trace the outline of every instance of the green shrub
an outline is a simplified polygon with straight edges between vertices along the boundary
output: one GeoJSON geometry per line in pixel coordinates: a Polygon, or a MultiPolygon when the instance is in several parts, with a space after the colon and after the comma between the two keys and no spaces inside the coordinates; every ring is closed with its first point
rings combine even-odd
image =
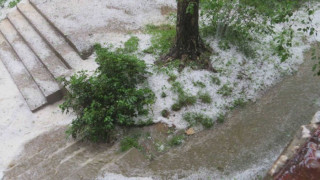
{"type": "MultiPolygon", "coordinates": [[[[229,49],[231,44],[238,48],[238,50],[242,52],[247,56],[252,57],[256,57],[256,51],[253,45],[260,42],[255,36],[255,34],[259,34],[259,36],[272,35],[276,32],[273,31],[275,22],[276,23],[288,22],[294,11],[301,7],[306,1],[296,0],[269,0],[265,1],[257,0],[241,0],[237,1],[227,0],[207,0],[201,2],[202,10],[202,14],[206,20],[206,24],[203,26],[202,31],[204,35],[217,37],[219,41],[219,47],[224,50],[229,49]]],[[[288,52],[282,49],[277,49],[281,53],[277,52],[282,61],[287,60],[288,52]]],[[[282,48],[285,42],[280,42],[278,47],[282,48]]],[[[308,8],[308,12],[312,12],[312,10],[308,8]]],[[[308,13],[310,18],[312,13],[308,13]]]]}
{"type": "Polygon", "coordinates": [[[199,123],[203,125],[204,127],[209,128],[213,126],[214,124],[214,120],[206,115],[205,115],[201,113],[193,113],[189,112],[183,115],[183,119],[189,123],[189,126],[194,126],[198,124],[199,123]]]}
{"type": "Polygon", "coordinates": [[[124,152],[134,147],[140,150],[141,148],[141,147],[138,142],[138,136],[134,136],[136,137],[126,137],[121,140],[120,145],[120,151],[123,152],[124,152]]]}
{"type": "Polygon", "coordinates": [[[240,0],[241,4],[249,6],[254,7],[257,12],[261,14],[265,15],[271,18],[274,23],[278,23],[286,21],[288,17],[292,16],[292,12],[299,8],[303,2],[304,1],[298,0],[270,0],[266,1],[256,0],[240,0]]]}
{"type": "Polygon", "coordinates": [[[109,49],[103,48],[99,45],[95,45],[95,50],[97,54],[96,62],[99,66],[92,76],[85,71],[81,71],[71,76],[70,81],[65,78],[61,79],[62,84],[70,90],[66,96],[66,101],[59,106],[63,112],[69,113],[69,111],[73,111],[78,116],[72,122],[71,127],[66,132],[74,138],[83,138],[94,142],[107,140],[111,134],[115,126],[132,126],[136,124],[134,119],[140,116],[147,116],[151,105],[155,100],[155,95],[148,87],[144,86],[148,74],[145,62],[134,57],[120,53],[111,52],[109,49]],[[141,88],[136,88],[138,84],[141,88]]]}
{"type": "MultiPolygon", "coordinates": [[[[15,1],[11,1],[9,4],[9,8],[12,8],[16,6],[21,0],[13,0],[15,1]]],[[[1,3],[1,2],[0,1],[0,3],[1,3]]]]}
{"type": "Polygon", "coordinates": [[[212,103],[212,99],[209,93],[208,92],[204,93],[199,92],[198,95],[199,93],[199,98],[201,101],[202,102],[208,104],[212,103]]]}
{"type": "MultiPolygon", "coordinates": [[[[288,29],[284,29],[279,35],[274,38],[275,44],[274,50],[274,54],[278,55],[278,57],[280,57],[281,62],[283,62],[285,61],[292,56],[292,55],[289,50],[290,47],[292,47],[293,33],[294,33],[293,29],[289,28],[288,29]]],[[[273,41],[272,43],[274,43],[273,41]]]]}

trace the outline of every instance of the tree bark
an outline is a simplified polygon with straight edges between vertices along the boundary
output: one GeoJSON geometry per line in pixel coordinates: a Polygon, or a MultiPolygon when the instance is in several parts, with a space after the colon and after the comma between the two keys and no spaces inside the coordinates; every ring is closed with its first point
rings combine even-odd
{"type": "Polygon", "coordinates": [[[168,58],[174,59],[191,60],[197,60],[201,53],[201,49],[204,47],[200,38],[199,33],[199,0],[177,0],[178,5],[177,14],[177,19],[176,34],[175,43],[174,47],[170,50],[169,54],[164,58],[168,60],[168,58]]]}

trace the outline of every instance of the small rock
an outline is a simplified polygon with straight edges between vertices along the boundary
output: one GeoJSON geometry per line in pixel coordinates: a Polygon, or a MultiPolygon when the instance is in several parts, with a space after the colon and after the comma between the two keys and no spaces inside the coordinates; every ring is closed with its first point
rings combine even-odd
{"type": "Polygon", "coordinates": [[[313,124],[319,124],[320,122],[320,111],[318,111],[314,116],[311,122],[313,124]]]}
{"type": "Polygon", "coordinates": [[[185,133],[188,135],[192,135],[196,133],[195,132],[193,128],[189,128],[188,131],[187,129],[185,133]]]}

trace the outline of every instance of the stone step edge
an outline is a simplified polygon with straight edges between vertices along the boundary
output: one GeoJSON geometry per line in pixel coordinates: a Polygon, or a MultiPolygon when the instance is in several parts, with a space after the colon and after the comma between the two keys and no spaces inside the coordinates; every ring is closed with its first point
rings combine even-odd
{"type": "MultiPolygon", "coordinates": [[[[15,29],[20,34],[23,39],[37,56],[41,61],[42,63],[51,74],[56,78],[61,77],[59,76],[57,77],[55,76],[53,71],[51,71],[49,67],[38,54],[34,48],[30,43],[25,36],[26,35],[22,35],[22,30],[18,30],[20,29],[16,27],[17,24],[12,20],[16,18],[11,17],[11,12],[7,17],[15,29]]],[[[48,49],[56,56],[58,61],[61,63],[62,63],[63,67],[64,68],[69,71],[68,73],[63,75],[65,78],[65,76],[69,76],[71,71],[67,68],[63,62],[55,53],[47,43],[38,33],[34,28],[23,15],[20,11],[17,10],[13,13],[19,13],[26,22],[35,32],[41,39],[46,46],[48,46],[48,49]]]]}
{"type": "MultiPolygon", "coordinates": [[[[15,169],[16,168],[20,168],[21,164],[22,166],[24,165],[26,161],[32,161],[34,159],[38,158],[39,154],[41,154],[46,150],[46,148],[39,151],[39,152],[32,155],[24,161],[17,164],[5,170],[5,176],[8,176],[8,172],[9,174],[9,178],[11,175],[11,171],[15,169]]],[[[69,143],[65,146],[67,147],[61,147],[57,149],[57,151],[52,153],[45,156],[46,160],[48,160],[55,157],[57,155],[59,155],[59,153],[63,153],[63,152],[73,148],[80,142],[76,141],[75,142],[69,143]]],[[[24,173],[28,171],[30,169],[26,169],[21,172],[15,175],[14,177],[17,177],[24,173]]],[[[33,164],[34,166],[38,166],[39,164],[43,162],[44,161],[39,161],[33,164]]]]}
{"type": "MultiPolygon", "coordinates": [[[[36,80],[34,78],[32,74],[26,66],[23,61],[22,62],[18,54],[15,49],[12,45],[8,40],[4,33],[0,30],[1,35],[4,37],[8,44],[11,48],[15,54],[20,60],[26,70],[29,74],[33,80],[37,85],[42,93],[46,99],[48,104],[52,104],[56,102],[61,100],[63,97],[63,91],[60,84],[59,83],[60,88],[61,89],[53,93],[48,96],[45,96],[36,80]]],[[[4,19],[7,20],[8,20],[21,38],[22,38],[23,41],[35,55],[40,61],[43,66],[52,77],[54,76],[52,74],[43,63],[42,61],[30,46],[29,43],[28,44],[20,33],[8,18],[4,19]]]]}
{"type": "Polygon", "coordinates": [[[48,102],[45,97],[43,93],[38,86],[34,79],[29,72],[23,63],[20,59],[19,57],[11,46],[9,42],[7,40],[2,32],[0,32],[0,36],[2,36],[6,42],[6,43],[12,50],[12,51],[16,57],[22,64],[24,68],[25,69],[27,74],[31,77],[32,81],[36,84],[39,90],[39,91],[44,98],[46,102],[42,103],[42,104],[35,108],[31,107],[26,98],[23,94],[21,90],[17,84],[16,83],[15,79],[11,73],[8,69],[8,67],[6,63],[2,62],[7,70],[7,71],[9,74],[14,83],[22,96],[27,105],[32,113],[34,113],[40,110],[46,106],[47,104],[48,106],[48,102]]]}
{"type": "Polygon", "coordinates": [[[72,69],[72,68],[69,64],[62,56],[51,44],[39,30],[31,21],[24,13],[19,7],[19,6],[18,4],[17,9],[27,21],[32,27],[40,36],[50,48],[55,54],[62,62],[67,68],[68,69],[72,69]]]}
{"type": "Polygon", "coordinates": [[[46,20],[53,28],[56,31],[60,34],[62,35],[62,36],[65,40],[83,60],[86,60],[91,54],[92,56],[93,51],[93,47],[88,50],[87,52],[83,52],[79,51],[79,50],[73,42],[69,39],[67,35],[66,35],[50,20],[36,5],[32,0],[28,0],[29,2],[37,12],[43,16],[46,20]]]}

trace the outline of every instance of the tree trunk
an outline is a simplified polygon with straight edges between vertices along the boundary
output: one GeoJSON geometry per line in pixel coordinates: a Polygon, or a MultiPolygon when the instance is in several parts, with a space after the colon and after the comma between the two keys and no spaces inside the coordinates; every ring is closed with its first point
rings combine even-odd
{"type": "Polygon", "coordinates": [[[201,53],[201,49],[204,47],[200,38],[199,33],[199,0],[177,0],[178,4],[177,17],[176,36],[175,43],[174,47],[170,50],[169,54],[164,58],[168,60],[168,58],[174,59],[191,60],[197,60],[201,53]]]}

